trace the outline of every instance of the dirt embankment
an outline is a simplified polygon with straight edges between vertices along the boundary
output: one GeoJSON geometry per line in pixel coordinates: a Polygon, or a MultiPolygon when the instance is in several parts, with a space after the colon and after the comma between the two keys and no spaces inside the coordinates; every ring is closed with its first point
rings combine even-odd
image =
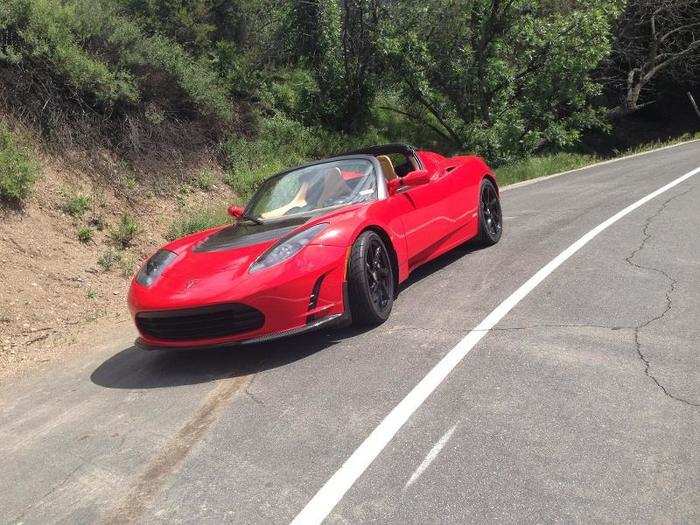
{"type": "Polygon", "coordinates": [[[125,296],[131,275],[145,258],[164,242],[173,221],[203,207],[223,207],[235,199],[230,189],[220,181],[222,174],[213,158],[206,156],[184,165],[174,167],[171,173],[156,177],[123,164],[104,153],[99,174],[86,163],[81,164],[45,153],[36,153],[42,170],[32,195],[21,209],[0,207],[0,377],[26,370],[36,364],[57,359],[88,341],[99,343],[104,334],[114,334],[114,325],[129,322],[125,296]],[[125,215],[133,219],[137,233],[127,242],[114,233],[125,215]],[[201,183],[202,172],[206,172],[206,184],[201,183]]]}

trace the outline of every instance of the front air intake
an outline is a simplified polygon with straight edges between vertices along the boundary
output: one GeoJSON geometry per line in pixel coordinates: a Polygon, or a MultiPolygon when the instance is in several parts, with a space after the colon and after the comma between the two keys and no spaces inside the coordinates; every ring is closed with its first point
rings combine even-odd
{"type": "Polygon", "coordinates": [[[242,304],[232,303],[220,305],[190,309],[141,312],[136,315],[136,325],[144,336],[160,340],[177,341],[189,341],[220,338],[260,329],[264,324],[264,315],[259,310],[242,304]]]}

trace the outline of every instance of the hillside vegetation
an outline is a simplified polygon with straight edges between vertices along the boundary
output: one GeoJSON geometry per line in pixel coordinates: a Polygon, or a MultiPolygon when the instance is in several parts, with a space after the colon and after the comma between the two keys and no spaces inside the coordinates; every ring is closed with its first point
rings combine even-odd
{"type": "Polygon", "coordinates": [[[5,113],[38,133],[45,142],[62,150],[106,148],[138,172],[171,171],[173,158],[184,163],[206,150],[226,172],[225,180],[242,196],[249,193],[261,176],[298,161],[371,142],[401,140],[447,152],[474,151],[498,166],[538,153],[577,148],[587,133],[612,130],[611,113],[629,113],[646,104],[697,87],[698,44],[691,21],[699,19],[700,11],[695,2],[660,0],[280,0],[6,0],[0,8],[0,102],[5,113]],[[645,47],[662,50],[666,61],[650,72],[645,47]],[[628,104],[637,74],[644,74],[644,89],[632,105],[628,104]]]}

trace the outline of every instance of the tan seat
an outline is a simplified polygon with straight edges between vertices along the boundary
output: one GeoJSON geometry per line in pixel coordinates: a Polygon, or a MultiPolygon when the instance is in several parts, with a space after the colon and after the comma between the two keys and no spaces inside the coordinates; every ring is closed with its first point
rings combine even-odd
{"type": "Polygon", "coordinates": [[[397,178],[397,175],[395,169],[391,160],[388,156],[384,155],[380,155],[376,157],[381,166],[382,170],[387,182],[397,178]]]}

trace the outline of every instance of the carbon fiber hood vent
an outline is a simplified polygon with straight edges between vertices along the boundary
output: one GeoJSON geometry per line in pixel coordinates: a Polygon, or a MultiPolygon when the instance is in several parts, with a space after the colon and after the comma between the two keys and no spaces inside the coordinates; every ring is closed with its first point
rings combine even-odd
{"type": "Polygon", "coordinates": [[[215,233],[207,238],[194,248],[194,252],[208,252],[219,251],[243,247],[278,239],[289,233],[298,226],[309,220],[308,215],[287,220],[260,224],[248,223],[238,223],[225,228],[215,233]]]}

